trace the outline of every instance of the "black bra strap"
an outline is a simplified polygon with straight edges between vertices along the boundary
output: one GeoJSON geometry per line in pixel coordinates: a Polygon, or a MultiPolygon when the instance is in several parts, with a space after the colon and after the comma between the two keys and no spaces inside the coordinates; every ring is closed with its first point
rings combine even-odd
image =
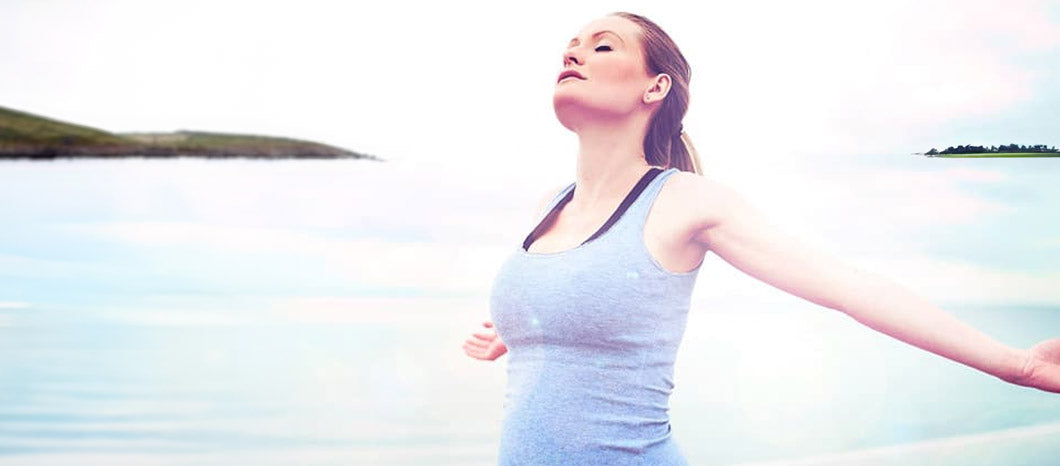
{"type": "MultiPolygon", "coordinates": [[[[595,239],[607,231],[617,221],[639,196],[645,187],[663,170],[653,166],[645,173],[604,224],[591,236],[581,244],[585,244],[595,239]]],[[[527,251],[533,242],[550,227],[564,205],[572,199],[575,187],[570,190],[564,198],[559,201],[548,214],[526,238],[523,243],[523,249],[527,251]]]]}
{"type": "Polygon", "coordinates": [[[556,216],[558,216],[559,210],[572,198],[574,189],[571,189],[553,208],[541,221],[529,235],[524,239],[523,246],[524,251],[528,251],[530,245],[553,223],[556,216]]]}
{"type": "Polygon", "coordinates": [[[649,171],[645,173],[632,190],[627,195],[619,206],[602,226],[590,237],[582,244],[592,241],[605,232],[618,220],[639,196],[644,189],[662,170],[658,168],[652,167],[649,171]]]}

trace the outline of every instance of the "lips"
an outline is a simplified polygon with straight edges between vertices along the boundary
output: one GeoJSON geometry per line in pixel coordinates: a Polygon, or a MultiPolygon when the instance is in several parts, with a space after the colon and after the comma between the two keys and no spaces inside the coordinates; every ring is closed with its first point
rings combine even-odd
{"type": "Polygon", "coordinates": [[[557,83],[565,79],[570,78],[576,78],[581,80],[585,80],[586,78],[578,72],[574,70],[565,70],[561,72],[557,80],[557,83]]]}

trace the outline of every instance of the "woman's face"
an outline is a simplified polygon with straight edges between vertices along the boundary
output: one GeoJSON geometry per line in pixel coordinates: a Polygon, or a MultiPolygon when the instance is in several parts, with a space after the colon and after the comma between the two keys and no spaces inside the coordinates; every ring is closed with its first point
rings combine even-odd
{"type": "Polygon", "coordinates": [[[630,113],[644,105],[642,98],[654,81],[654,76],[647,71],[640,42],[640,29],[635,23],[617,16],[607,16],[591,22],[570,41],[563,56],[563,69],[557,76],[553,101],[555,111],[562,124],[571,129],[582,117],[619,117],[630,113]]]}

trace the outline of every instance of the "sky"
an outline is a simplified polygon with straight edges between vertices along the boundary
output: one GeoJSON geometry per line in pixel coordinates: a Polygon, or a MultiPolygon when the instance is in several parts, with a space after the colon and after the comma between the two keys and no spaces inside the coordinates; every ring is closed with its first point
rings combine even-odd
{"type": "MultiPolygon", "coordinates": [[[[1049,129],[1055,128],[1060,30],[1058,3],[1042,1],[738,2],[542,2],[512,8],[490,2],[253,2],[119,1],[98,2],[6,1],[0,5],[0,102],[8,106],[114,131],[159,131],[194,129],[285,135],[316,140],[415,164],[461,163],[565,166],[573,155],[572,137],[554,121],[549,97],[565,43],[589,20],[617,9],[644,13],[668,30],[693,65],[692,104],[685,126],[707,154],[744,150],[749,144],[776,148],[775,154],[755,154],[765,162],[848,159],[910,153],[952,144],[1057,143],[1049,129]]],[[[726,166],[747,161],[708,159],[708,163],[726,166]]]]}
{"type": "MultiPolygon", "coordinates": [[[[380,156],[401,169],[420,174],[409,180],[426,189],[508,188],[511,199],[536,201],[539,192],[572,180],[577,141],[554,120],[550,96],[564,45],[586,22],[609,11],[628,10],[652,17],[672,35],[692,64],[692,102],[684,126],[700,150],[707,175],[733,186],[786,230],[873,267],[897,273],[921,269],[923,277],[962,277],[934,286],[959,296],[967,279],[986,280],[1012,292],[997,300],[1032,294],[1039,301],[1053,301],[1060,249],[1060,223],[1034,211],[1060,195],[1049,180],[1056,172],[1055,161],[930,161],[911,154],[950,145],[1019,143],[1057,145],[1060,110],[1060,3],[1043,1],[735,2],[541,2],[513,7],[487,2],[428,3],[292,2],[5,1],[0,8],[0,105],[118,132],[189,129],[284,136],[314,140],[380,156]],[[1021,239],[982,247],[1017,230],[1021,239]]],[[[386,230],[409,223],[386,204],[368,208],[386,230]]],[[[426,214],[424,223],[442,220],[426,214]]]]}

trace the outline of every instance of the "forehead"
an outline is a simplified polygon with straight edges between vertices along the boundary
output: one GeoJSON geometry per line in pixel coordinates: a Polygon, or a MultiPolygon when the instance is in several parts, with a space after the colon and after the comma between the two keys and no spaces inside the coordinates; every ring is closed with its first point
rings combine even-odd
{"type": "Polygon", "coordinates": [[[573,39],[586,40],[596,33],[603,31],[608,31],[617,35],[625,42],[634,44],[639,43],[640,30],[638,25],[627,19],[617,16],[612,15],[599,18],[590,22],[583,27],[573,39]]]}

